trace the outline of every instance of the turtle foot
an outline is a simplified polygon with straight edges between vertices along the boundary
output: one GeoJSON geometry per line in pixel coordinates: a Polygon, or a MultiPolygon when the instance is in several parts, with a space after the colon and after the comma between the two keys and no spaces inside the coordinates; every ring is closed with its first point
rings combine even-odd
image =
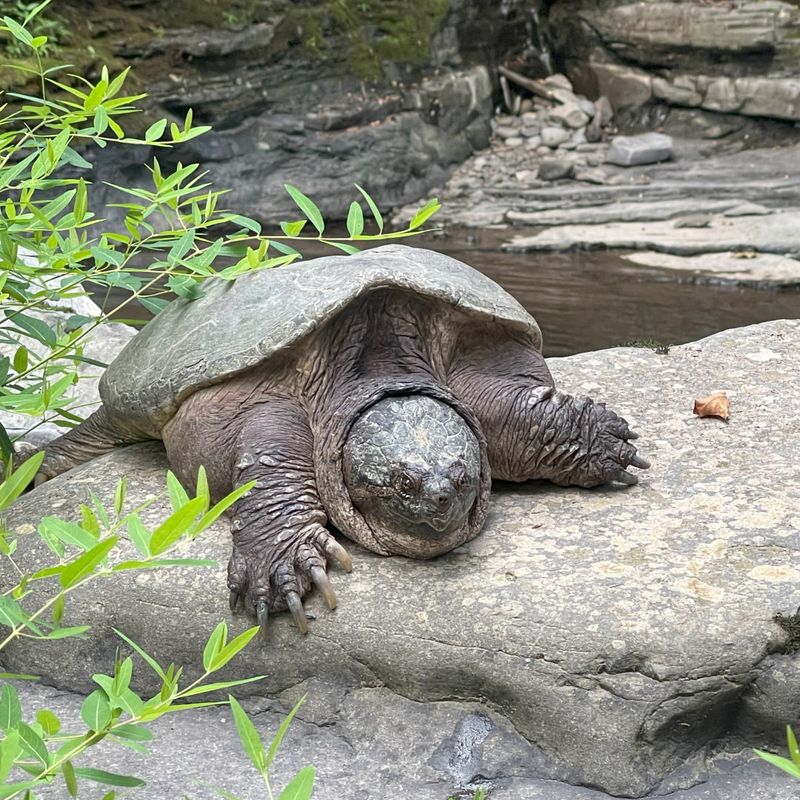
{"type": "Polygon", "coordinates": [[[308,621],[302,600],[312,586],[317,586],[330,610],[334,610],[338,601],[327,573],[327,560],[332,557],[349,573],[352,569],[352,561],[348,553],[322,525],[314,522],[301,530],[280,536],[271,542],[251,545],[246,551],[235,543],[228,567],[228,583],[231,611],[235,612],[241,607],[256,620],[263,637],[267,635],[269,614],[288,608],[299,631],[303,634],[308,633],[308,621]]]}
{"type": "Polygon", "coordinates": [[[629,485],[638,484],[638,476],[627,468],[646,469],[650,467],[649,462],[639,455],[632,441],[639,437],[630,428],[627,421],[601,403],[597,403],[587,397],[575,396],[548,387],[538,391],[534,429],[545,432],[535,456],[536,467],[533,477],[542,477],[560,485],[575,485],[587,488],[614,482],[629,485]]]}

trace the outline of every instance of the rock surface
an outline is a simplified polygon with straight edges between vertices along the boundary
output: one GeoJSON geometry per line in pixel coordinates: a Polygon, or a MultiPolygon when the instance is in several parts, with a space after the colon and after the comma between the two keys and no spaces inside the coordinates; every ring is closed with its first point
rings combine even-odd
{"type": "Polygon", "coordinates": [[[800,256],[800,208],[765,216],[727,218],[716,215],[705,228],[677,227],[673,221],[633,222],[613,222],[602,225],[564,225],[548,229],[536,235],[515,237],[503,249],[514,252],[527,252],[537,250],[561,250],[598,247],[635,249],[651,249],[672,254],[685,255],[750,249],[770,253],[800,256]]]}
{"type": "Polygon", "coordinates": [[[668,160],[673,156],[673,145],[671,137],[653,132],[631,136],[619,136],[612,139],[606,157],[607,162],[621,166],[634,166],[655,163],[668,160]]]}
{"type": "MultiPolygon", "coordinates": [[[[780,746],[785,723],[797,724],[800,713],[800,659],[783,651],[787,635],[771,620],[775,612],[794,613],[800,596],[799,429],[800,321],[784,321],[725,332],[661,355],[647,350],[619,349],[550,361],[556,379],[566,390],[600,396],[630,419],[653,466],[634,489],[571,490],[538,484],[496,487],[486,529],[477,539],[444,557],[425,563],[378,557],[354,548],[353,575],[333,574],[341,605],[328,613],[315,595],[307,605],[315,617],[308,637],[300,638],[285,615],[275,617],[268,643],[252,646],[227,668],[228,676],[269,673],[263,683],[252,687],[254,710],[275,707],[266,695],[290,702],[306,689],[311,695],[294,735],[310,734],[297,759],[328,764],[318,797],[370,797],[368,783],[376,775],[395,795],[437,799],[485,780],[498,798],[565,798],[587,800],[612,795],[791,800],[797,784],[759,764],[742,766],[752,746],[780,746]],[[726,389],[732,401],[730,423],[692,417],[692,398],[716,389],[726,389]]],[[[229,537],[222,524],[191,546],[193,555],[218,559],[219,570],[174,570],[121,578],[97,592],[77,594],[67,606],[67,623],[94,622],[91,639],[16,644],[4,654],[6,669],[38,673],[57,688],[86,690],[91,672],[111,669],[119,642],[110,629],[120,628],[160,659],[188,664],[187,675],[196,675],[204,638],[219,619],[229,617],[223,584],[229,537]]],[[[45,484],[19,500],[6,516],[7,527],[21,533],[17,561],[27,570],[48,558],[33,528],[43,513],[72,517],[91,487],[110,503],[116,476],[128,473],[130,504],[163,490],[164,461],[159,445],[143,444],[114,453],[45,484]]],[[[189,716],[186,729],[197,762],[216,756],[234,764],[231,725],[217,724],[219,711],[189,716]]],[[[163,499],[144,513],[151,524],[165,512],[163,499]]],[[[268,713],[258,722],[274,729],[276,719],[268,713]]]]}
{"type": "Polygon", "coordinates": [[[548,29],[576,87],[590,95],[606,94],[616,107],[644,104],[653,97],[674,104],[742,114],[800,120],[800,81],[796,78],[800,67],[800,8],[795,2],[739,0],[727,2],[687,3],[646,0],[640,3],[621,0],[557,0],[548,17],[548,29]]]}

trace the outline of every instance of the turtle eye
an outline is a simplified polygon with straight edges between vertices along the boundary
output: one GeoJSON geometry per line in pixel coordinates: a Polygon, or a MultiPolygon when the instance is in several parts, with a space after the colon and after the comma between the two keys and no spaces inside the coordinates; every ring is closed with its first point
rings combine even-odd
{"type": "Polygon", "coordinates": [[[452,480],[453,486],[458,489],[462,488],[468,483],[468,476],[466,468],[462,463],[454,467],[452,480]]]}
{"type": "Polygon", "coordinates": [[[404,495],[411,495],[417,493],[420,487],[419,480],[409,473],[404,471],[399,471],[395,474],[393,482],[397,490],[404,495]]]}

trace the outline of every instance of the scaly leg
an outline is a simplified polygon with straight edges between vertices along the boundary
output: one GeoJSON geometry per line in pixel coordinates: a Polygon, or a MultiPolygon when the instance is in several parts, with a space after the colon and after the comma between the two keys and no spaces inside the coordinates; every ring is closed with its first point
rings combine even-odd
{"type": "Polygon", "coordinates": [[[485,345],[474,337],[470,347],[461,347],[453,362],[448,380],[452,389],[478,416],[488,442],[489,456],[493,477],[513,481],[544,479],[560,485],[591,487],[615,481],[633,485],[639,480],[626,467],[648,468],[650,464],[639,456],[631,440],[637,438],[623,418],[590,398],[570,395],[555,388],[543,358],[528,342],[511,340],[498,349],[489,339],[485,345]]]}
{"type": "MultiPolygon", "coordinates": [[[[294,399],[276,398],[257,403],[241,413],[231,445],[230,472],[221,480],[221,463],[212,455],[204,457],[202,440],[214,439],[206,429],[197,429],[198,419],[191,408],[186,414],[187,428],[181,429],[181,419],[176,420],[165,434],[169,459],[182,481],[192,483],[199,462],[207,464],[210,486],[219,493],[255,480],[255,487],[233,506],[232,520],[233,550],[228,569],[231,609],[235,611],[241,604],[266,633],[269,612],[289,609],[300,631],[306,634],[308,626],[301,599],[315,584],[331,609],[335,608],[336,598],[327,575],[327,558],[333,556],[348,572],[352,567],[351,557],[326,529],[327,517],[318,496],[314,472],[312,436],[306,413],[294,399]]],[[[227,429],[231,430],[230,419],[207,398],[198,398],[197,406],[203,406],[210,419],[228,419],[227,429]]],[[[217,451],[224,450],[217,439],[217,451]]]]}

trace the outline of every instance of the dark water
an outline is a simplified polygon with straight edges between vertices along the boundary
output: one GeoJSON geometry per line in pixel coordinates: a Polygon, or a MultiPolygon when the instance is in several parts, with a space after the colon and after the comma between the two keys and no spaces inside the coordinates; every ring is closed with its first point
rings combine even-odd
{"type": "Polygon", "coordinates": [[[426,245],[447,253],[474,266],[498,282],[532,313],[542,329],[546,356],[557,356],[616,346],[635,340],[651,340],[665,344],[677,344],[695,340],[724,329],[780,318],[800,318],[800,291],[700,285],[678,282],[673,271],[636,266],[609,251],[522,254],[501,252],[500,245],[512,236],[509,230],[452,229],[447,235],[427,239],[426,245]]]}
{"type": "MultiPolygon", "coordinates": [[[[451,228],[445,233],[409,239],[405,243],[434,248],[472,265],[498,282],[535,316],[543,332],[546,356],[557,356],[616,346],[638,340],[649,340],[667,345],[693,341],[721,330],[779,318],[800,318],[800,291],[700,285],[678,282],[674,272],[630,264],[612,252],[554,253],[521,254],[502,252],[500,245],[512,236],[510,230],[489,229],[485,230],[451,228]]],[[[147,312],[126,306],[124,316],[146,318],[147,312]]],[[[332,254],[332,249],[305,250],[307,256],[332,254]]]]}

